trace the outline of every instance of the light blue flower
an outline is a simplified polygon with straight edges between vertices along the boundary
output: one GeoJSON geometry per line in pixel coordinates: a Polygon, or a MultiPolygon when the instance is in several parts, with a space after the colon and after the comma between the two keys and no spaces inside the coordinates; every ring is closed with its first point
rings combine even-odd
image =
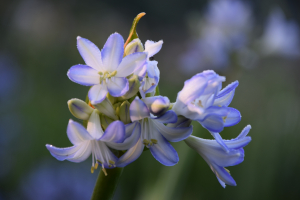
{"type": "Polygon", "coordinates": [[[70,79],[71,80],[79,84],[87,86],[93,86],[88,93],[89,98],[92,104],[96,104],[102,102],[108,92],[115,97],[123,96],[129,89],[127,76],[131,74],[136,70],[143,66],[146,61],[147,55],[146,53],[140,52],[129,55],[123,58],[124,50],[124,41],[121,35],[117,33],[113,33],[107,40],[101,52],[100,51],[97,46],[88,40],[80,37],[77,38],[77,47],[86,64],[87,65],[75,65],[70,68],[67,74],[70,79]]]}
{"type": "MultiPolygon", "coordinates": [[[[73,162],[81,162],[85,160],[92,154],[92,171],[98,167],[98,162],[102,164],[102,169],[116,167],[120,166],[117,163],[118,159],[111,151],[108,147],[116,148],[121,149],[128,149],[134,145],[139,137],[139,133],[129,132],[134,130],[131,128],[125,128],[124,124],[120,121],[115,121],[110,124],[105,131],[102,130],[98,111],[94,109],[88,121],[87,130],[80,124],[70,119],[68,126],[67,131],[68,138],[74,146],[65,148],[58,148],[48,144],[46,146],[52,155],[57,159],[61,161],[66,160],[73,162]]],[[[124,161],[123,165],[129,164],[129,162],[124,161]]],[[[138,132],[138,126],[136,131],[138,132]]]]}
{"type": "MultiPolygon", "coordinates": [[[[197,121],[205,128],[210,131],[213,136],[222,144],[223,143],[219,134],[223,129],[225,127],[232,126],[236,124],[240,121],[241,117],[240,112],[234,108],[228,107],[232,100],[234,95],[235,89],[238,85],[238,80],[230,84],[222,90],[221,89],[223,80],[225,82],[225,77],[220,76],[210,69],[201,73],[197,74],[190,79],[185,81],[183,89],[178,93],[176,102],[173,106],[173,110],[175,111],[177,115],[182,115],[187,118],[197,121]]],[[[223,145],[226,150],[226,145],[223,144],[223,145]]]]}
{"type": "Polygon", "coordinates": [[[144,66],[135,71],[135,74],[138,75],[141,82],[140,92],[143,98],[145,97],[145,94],[155,92],[155,89],[158,84],[160,76],[160,72],[157,66],[158,62],[154,60],[153,56],[157,54],[160,50],[162,47],[163,41],[161,40],[157,42],[152,41],[148,40],[145,43],[145,50],[140,40],[137,38],[132,41],[128,44],[128,48],[126,47],[125,51],[130,54],[133,53],[137,52],[142,51],[147,53],[147,60],[144,66]]]}
{"type": "Polygon", "coordinates": [[[300,56],[300,47],[299,28],[297,24],[293,21],[286,20],[284,14],[280,8],[275,8],[270,15],[261,40],[262,49],[261,49],[264,54],[268,55],[272,54],[285,56],[290,57],[300,56]]]}
{"type": "Polygon", "coordinates": [[[251,141],[251,136],[246,136],[250,130],[252,126],[248,125],[243,130],[237,138],[229,140],[224,140],[224,143],[231,149],[227,152],[220,146],[216,140],[210,140],[194,137],[196,136],[190,136],[184,140],[187,145],[199,153],[207,163],[215,174],[220,184],[225,188],[226,185],[236,186],[236,182],[231,176],[229,172],[225,167],[237,165],[244,161],[244,152],[243,148],[251,141]]]}
{"type": "Polygon", "coordinates": [[[137,144],[129,150],[131,153],[135,153],[137,157],[142,153],[144,146],[148,147],[154,158],[164,165],[169,166],[175,165],[179,160],[178,155],[176,151],[169,142],[177,142],[182,140],[188,137],[192,132],[192,127],[168,127],[163,124],[170,123],[175,123],[177,120],[177,116],[173,110],[166,111],[165,107],[169,107],[168,103],[169,101],[166,97],[156,96],[147,98],[141,100],[137,98],[131,103],[130,108],[130,116],[132,121],[141,124],[141,136],[137,144]],[[158,116],[155,116],[154,113],[159,114],[158,116]]]}

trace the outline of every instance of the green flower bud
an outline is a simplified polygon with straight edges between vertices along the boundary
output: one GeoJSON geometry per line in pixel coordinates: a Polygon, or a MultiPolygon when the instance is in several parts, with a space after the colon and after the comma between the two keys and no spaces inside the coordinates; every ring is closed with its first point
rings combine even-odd
{"type": "Polygon", "coordinates": [[[125,54],[126,56],[131,54],[134,53],[139,52],[143,52],[144,50],[144,48],[139,38],[137,38],[133,40],[125,47],[125,54]]]}
{"type": "Polygon", "coordinates": [[[130,104],[127,100],[125,101],[120,105],[119,112],[119,116],[121,121],[125,124],[129,124],[131,122],[129,109],[130,105],[130,104]]]}
{"type": "Polygon", "coordinates": [[[90,116],[94,109],[91,107],[85,102],[79,99],[74,98],[74,99],[69,100],[67,103],[70,111],[73,115],[75,117],[79,119],[86,120],[88,120],[90,116]]]}
{"type": "Polygon", "coordinates": [[[109,124],[113,122],[114,120],[110,118],[103,114],[100,114],[100,118],[101,126],[104,128],[102,129],[106,129],[109,125],[109,124]]]}
{"type": "Polygon", "coordinates": [[[115,111],[114,106],[113,108],[112,104],[108,98],[105,98],[101,103],[93,105],[99,112],[115,120],[118,120],[118,118],[115,111]]]}

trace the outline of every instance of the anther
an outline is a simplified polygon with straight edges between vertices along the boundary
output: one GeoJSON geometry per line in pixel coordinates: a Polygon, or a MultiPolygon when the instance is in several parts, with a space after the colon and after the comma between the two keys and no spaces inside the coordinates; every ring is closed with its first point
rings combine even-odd
{"type": "Polygon", "coordinates": [[[95,169],[99,168],[98,167],[98,163],[96,161],[94,168],[95,169]]]}
{"type": "Polygon", "coordinates": [[[94,167],[92,165],[91,169],[91,173],[94,173],[94,167]]]}
{"type": "Polygon", "coordinates": [[[143,143],[144,145],[148,145],[150,143],[149,140],[145,139],[144,138],[143,143]]]}
{"type": "Polygon", "coordinates": [[[227,118],[227,116],[223,117],[222,116],[223,119],[224,124],[227,118]]]}
{"type": "Polygon", "coordinates": [[[109,160],[109,163],[113,165],[115,164],[115,162],[111,160],[109,160]]]}
{"type": "Polygon", "coordinates": [[[97,159],[96,161],[101,164],[103,163],[101,161],[97,159]]]}
{"type": "Polygon", "coordinates": [[[201,100],[198,101],[198,106],[203,107],[201,100]]]}
{"type": "Polygon", "coordinates": [[[102,170],[105,175],[106,177],[107,175],[106,168],[105,170],[103,163],[102,166],[102,170]]]}
{"type": "Polygon", "coordinates": [[[155,139],[151,139],[151,140],[153,144],[157,144],[158,141],[155,139]]]}

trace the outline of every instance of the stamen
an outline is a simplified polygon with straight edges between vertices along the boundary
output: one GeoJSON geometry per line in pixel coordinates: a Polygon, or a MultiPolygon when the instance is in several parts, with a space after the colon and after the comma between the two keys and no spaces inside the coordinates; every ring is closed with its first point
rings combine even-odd
{"type": "Polygon", "coordinates": [[[102,164],[102,170],[104,173],[106,177],[107,175],[107,173],[105,167],[104,169],[104,164],[102,164]]]}
{"type": "Polygon", "coordinates": [[[153,144],[157,144],[158,141],[155,139],[151,139],[151,140],[153,144]]]}
{"type": "Polygon", "coordinates": [[[103,72],[98,72],[98,74],[102,76],[103,74],[103,72]]]}
{"type": "Polygon", "coordinates": [[[94,168],[97,169],[98,167],[98,163],[96,161],[95,166],[94,168]]]}
{"type": "Polygon", "coordinates": [[[147,146],[150,142],[149,140],[145,139],[143,140],[143,144],[147,146]]]}
{"type": "Polygon", "coordinates": [[[97,159],[97,163],[98,161],[101,165],[103,163],[101,161],[97,159]]]}
{"type": "Polygon", "coordinates": [[[203,106],[201,100],[198,101],[198,106],[202,107],[203,109],[203,106]]]}
{"type": "Polygon", "coordinates": [[[150,142],[149,145],[152,146],[153,144],[153,142],[150,142]]]}
{"type": "Polygon", "coordinates": [[[227,116],[223,117],[222,116],[223,119],[224,124],[227,118],[227,116]]]}
{"type": "Polygon", "coordinates": [[[230,172],[227,168],[223,168],[229,173],[230,175],[230,172]]]}
{"type": "Polygon", "coordinates": [[[94,167],[92,165],[91,169],[91,173],[94,173],[94,167]]]}
{"type": "Polygon", "coordinates": [[[115,162],[111,160],[109,160],[109,163],[113,165],[115,164],[115,162]]]}

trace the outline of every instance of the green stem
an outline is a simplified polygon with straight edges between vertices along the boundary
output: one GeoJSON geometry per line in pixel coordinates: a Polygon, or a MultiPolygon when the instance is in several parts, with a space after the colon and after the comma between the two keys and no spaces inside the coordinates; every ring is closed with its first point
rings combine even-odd
{"type": "Polygon", "coordinates": [[[110,169],[106,169],[107,175],[106,177],[104,173],[102,170],[100,170],[95,186],[91,200],[111,200],[117,187],[118,182],[123,170],[123,168],[114,168],[110,169]]]}

